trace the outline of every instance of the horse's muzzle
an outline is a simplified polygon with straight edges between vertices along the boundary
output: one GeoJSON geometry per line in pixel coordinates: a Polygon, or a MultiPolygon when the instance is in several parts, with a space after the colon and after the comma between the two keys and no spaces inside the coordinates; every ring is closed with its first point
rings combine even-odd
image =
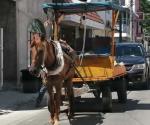
{"type": "Polygon", "coordinates": [[[39,73],[37,69],[31,66],[30,68],[29,66],[29,72],[33,75],[37,77],[39,76],[39,73]]]}

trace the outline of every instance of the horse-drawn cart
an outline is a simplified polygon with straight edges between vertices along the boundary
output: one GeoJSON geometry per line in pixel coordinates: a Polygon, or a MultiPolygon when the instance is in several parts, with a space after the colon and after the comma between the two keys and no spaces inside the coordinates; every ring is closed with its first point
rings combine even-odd
{"type": "MultiPolygon", "coordinates": [[[[112,100],[111,91],[117,91],[118,97],[119,102],[123,103],[127,101],[126,84],[125,79],[126,71],[125,66],[122,64],[117,64],[116,60],[115,59],[115,47],[114,38],[115,26],[118,18],[119,12],[123,11],[123,8],[114,4],[110,2],[100,2],[96,3],[53,3],[43,4],[43,8],[46,13],[51,10],[54,12],[55,20],[58,20],[59,14],[67,15],[74,14],[80,14],[78,13],[85,14],[90,12],[101,11],[108,11],[112,10],[112,20],[111,31],[111,35],[101,38],[102,37],[96,38],[91,40],[91,48],[90,52],[86,51],[85,43],[86,44],[88,44],[85,38],[85,33],[84,35],[83,42],[83,46],[80,54],[78,54],[78,57],[74,66],[76,73],[75,77],[73,78],[73,82],[75,86],[79,84],[87,84],[88,86],[92,91],[96,98],[100,98],[100,93],[102,93],[102,101],[103,111],[111,111],[112,109],[112,100]],[[93,46],[98,47],[95,49],[99,50],[103,47],[105,50],[108,46],[109,49],[110,50],[104,53],[94,51],[95,48],[93,46]]],[[[57,21],[56,21],[54,27],[54,40],[58,40],[59,32],[59,25],[57,25],[57,21]]],[[[77,49],[79,48],[75,48],[75,50],[77,49]]],[[[80,45],[82,45],[81,42],[80,45]]]]}

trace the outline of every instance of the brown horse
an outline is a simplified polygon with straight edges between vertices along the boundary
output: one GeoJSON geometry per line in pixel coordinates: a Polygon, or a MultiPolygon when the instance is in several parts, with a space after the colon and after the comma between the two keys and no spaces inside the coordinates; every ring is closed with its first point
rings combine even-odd
{"type": "Polygon", "coordinates": [[[64,85],[66,88],[69,101],[68,115],[71,116],[73,115],[73,108],[74,96],[72,84],[72,79],[74,76],[74,69],[72,66],[72,62],[62,55],[62,51],[60,50],[56,51],[55,49],[57,48],[61,49],[59,44],[59,42],[48,42],[45,40],[38,42],[32,42],[31,49],[32,54],[31,55],[32,63],[30,69],[31,72],[37,75],[39,75],[39,73],[46,83],[48,90],[49,96],[48,107],[50,114],[51,112],[51,116],[50,120],[53,125],[58,125],[59,123],[60,104],[61,100],[61,89],[64,85]],[[60,59],[56,57],[59,56],[57,55],[61,56],[60,59]]]}

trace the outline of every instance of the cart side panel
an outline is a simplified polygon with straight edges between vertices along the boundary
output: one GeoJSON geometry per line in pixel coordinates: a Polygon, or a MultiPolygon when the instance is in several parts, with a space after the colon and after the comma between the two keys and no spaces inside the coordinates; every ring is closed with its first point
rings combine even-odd
{"type": "Polygon", "coordinates": [[[110,56],[105,57],[97,56],[88,56],[84,57],[82,61],[82,65],[80,67],[79,63],[80,65],[80,60],[77,60],[76,65],[77,63],[77,68],[83,78],[99,78],[99,81],[102,77],[102,79],[107,78],[108,78],[112,77],[113,73],[112,68],[113,70],[112,65],[112,57],[110,56]]]}
{"type": "Polygon", "coordinates": [[[126,74],[126,69],[124,65],[117,65],[115,66],[114,67],[113,74],[114,78],[117,77],[125,76],[126,74]]]}

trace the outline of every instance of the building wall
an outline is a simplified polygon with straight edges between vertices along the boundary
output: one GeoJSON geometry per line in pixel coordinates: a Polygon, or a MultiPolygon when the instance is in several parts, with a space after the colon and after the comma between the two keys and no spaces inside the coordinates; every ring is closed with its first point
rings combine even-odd
{"type": "Polygon", "coordinates": [[[4,74],[4,80],[10,81],[14,80],[13,81],[17,79],[17,47],[16,42],[17,44],[16,35],[16,3],[14,1],[10,0],[0,0],[0,28],[1,26],[4,30],[4,60],[3,65],[4,63],[4,70],[3,68],[4,74]]]}
{"type": "MultiPolygon", "coordinates": [[[[86,16],[86,31],[87,29],[86,34],[87,32],[86,36],[87,38],[90,37],[94,37],[96,35],[104,36],[105,32],[105,22],[106,18],[110,18],[110,15],[106,15],[108,14],[103,11],[95,13],[88,13],[86,16]],[[103,23],[98,23],[101,21],[102,22],[103,19],[103,23]],[[92,14],[94,15],[89,15],[92,14]]],[[[65,27],[65,32],[63,31],[65,34],[69,34],[66,32],[72,32],[72,37],[76,37],[72,39],[74,39],[74,40],[80,37],[83,37],[84,26],[82,25],[80,25],[80,21],[81,17],[77,14],[78,15],[71,15],[65,16],[65,18],[63,22],[63,23],[65,27]],[[69,27],[68,30],[67,31],[67,27],[69,27]],[[70,31],[71,28],[69,28],[72,27],[72,30],[70,31]]],[[[90,1],[90,0],[87,2],[101,2],[106,0],[94,0],[90,1]]],[[[75,2],[79,2],[81,1],[75,0],[69,0],[68,1],[75,2]]],[[[70,41],[72,41],[71,38],[70,41]]]]}
{"type": "Polygon", "coordinates": [[[135,36],[135,40],[140,41],[142,41],[142,28],[140,24],[140,20],[144,19],[143,18],[143,14],[141,13],[142,11],[140,9],[140,0],[136,0],[135,3],[135,11],[138,16],[136,16],[135,21],[136,19],[135,28],[136,26],[135,36]]]}
{"type": "Polygon", "coordinates": [[[29,49],[28,45],[29,36],[28,27],[31,22],[34,18],[37,18],[41,20],[42,21],[46,20],[46,16],[43,12],[42,7],[41,8],[42,3],[47,2],[52,2],[49,0],[36,0],[36,3],[35,0],[18,0],[20,1],[16,1],[17,7],[17,12],[16,10],[17,16],[17,67],[17,80],[19,85],[20,77],[20,70],[25,69],[28,67],[29,61],[29,49]]]}
{"type": "MultiPolygon", "coordinates": [[[[99,14],[97,15],[101,15],[100,16],[103,21],[103,23],[100,29],[99,30],[95,29],[97,30],[93,30],[93,36],[99,35],[100,36],[110,36],[110,29],[108,28],[111,28],[107,26],[107,25],[109,21],[110,27],[112,23],[112,11],[110,10],[107,11],[102,11],[96,12],[99,14]]],[[[92,2],[101,2],[110,1],[110,2],[113,0],[92,0],[92,2]]]]}
{"type": "Polygon", "coordinates": [[[141,35],[140,28],[138,27],[140,27],[138,19],[139,19],[138,14],[139,8],[140,10],[139,0],[134,0],[133,3],[134,1],[133,5],[134,3],[133,8],[133,13],[134,11],[133,20],[133,40],[137,41],[138,40],[137,37],[139,37],[140,39],[141,35]],[[139,33],[138,34],[138,32],[139,32],[139,33]]]}
{"type": "MultiPolygon", "coordinates": [[[[131,24],[127,25],[130,30],[129,29],[130,33],[130,41],[132,39],[134,41],[138,40],[137,39],[137,32],[139,28],[138,17],[137,11],[139,10],[140,5],[139,4],[139,0],[133,0],[132,7],[132,12],[133,10],[132,16],[132,20],[131,17],[129,17],[130,22],[129,23],[131,24]],[[131,36],[132,34],[132,38],[131,36]]],[[[131,0],[123,0],[125,1],[124,4],[125,2],[125,7],[130,9],[131,7],[131,0]]],[[[131,16],[130,12],[129,11],[130,16],[131,16]]]]}

